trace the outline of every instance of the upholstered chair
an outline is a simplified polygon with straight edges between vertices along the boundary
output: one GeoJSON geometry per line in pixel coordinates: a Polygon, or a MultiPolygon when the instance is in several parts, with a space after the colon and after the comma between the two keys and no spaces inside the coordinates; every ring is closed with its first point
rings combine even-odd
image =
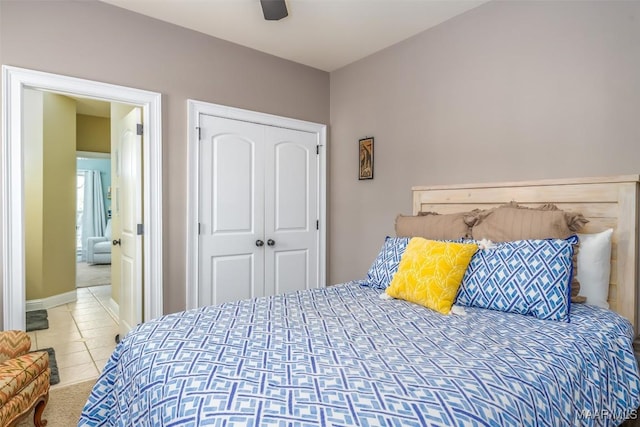
{"type": "Polygon", "coordinates": [[[87,264],[111,264],[111,249],[112,245],[111,238],[111,218],[107,222],[103,237],[89,237],[87,241],[87,264]]]}
{"type": "Polygon", "coordinates": [[[47,422],[42,419],[42,414],[47,403],[49,394],[50,382],[49,356],[46,351],[29,352],[31,347],[31,340],[26,332],[16,330],[0,331],[0,426],[14,426],[22,419],[28,416],[35,407],[33,422],[36,427],[44,427],[47,422]]]}

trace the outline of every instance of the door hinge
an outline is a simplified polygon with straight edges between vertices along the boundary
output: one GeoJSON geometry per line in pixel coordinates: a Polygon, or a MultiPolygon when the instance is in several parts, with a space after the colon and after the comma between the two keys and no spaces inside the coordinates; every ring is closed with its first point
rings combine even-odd
{"type": "Polygon", "coordinates": [[[201,233],[201,223],[198,223],[198,235],[202,234],[201,233]]]}
{"type": "Polygon", "coordinates": [[[143,235],[143,224],[137,224],[137,235],[143,235]]]}
{"type": "Polygon", "coordinates": [[[201,127],[196,127],[196,128],[198,132],[198,140],[201,140],[202,136],[201,138],[201,127]]]}
{"type": "Polygon", "coordinates": [[[316,148],[316,154],[319,155],[320,145],[317,145],[316,148]]]}
{"type": "Polygon", "coordinates": [[[143,135],[143,125],[141,124],[137,124],[136,127],[136,134],[140,136],[143,135]]]}
{"type": "Polygon", "coordinates": [[[316,223],[316,230],[319,230],[319,220],[317,220],[316,223]]]}

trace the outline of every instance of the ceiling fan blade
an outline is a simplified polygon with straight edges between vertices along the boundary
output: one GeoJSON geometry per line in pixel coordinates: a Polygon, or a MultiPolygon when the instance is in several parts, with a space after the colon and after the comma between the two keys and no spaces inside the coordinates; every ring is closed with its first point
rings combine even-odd
{"type": "Polygon", "coordinates": [[[285,0],[260,0],[263,12],[264,18],[267,20],[279,20],[288,16],[287,6],[286,5],[285,0]]]}

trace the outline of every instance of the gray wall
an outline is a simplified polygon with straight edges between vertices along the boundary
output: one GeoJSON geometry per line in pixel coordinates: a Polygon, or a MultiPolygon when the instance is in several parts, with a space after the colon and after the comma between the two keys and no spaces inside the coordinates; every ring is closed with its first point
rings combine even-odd
{"type": "Polygon", "coordinates": [[[418,185],[622,174],[640,172],[640,2],[490,2],[417,36],[339,70],[329,74],[94,1],[27,2],[0,0],[0,63],[163,92],[165,311],[170,312],[184,308],[186,195],[186,98],[192,98],[312,121],[331,124],[329,154],[329,283],[336,283],[364,276],[386,234],[393,234],[394,215],[411,211],[410,186],[418,185]],[[357,181],[357,140],[365,136],[375,136],[375,178],[370,181],[357,181]]]}
{"type": "Polygon", "coordinates": [[[163,94],[163,101],[164,245],[164,312],[172,312],[185,308],[185,256],[187,164],[187,110],[186,99],[190,98],[321,123],[329,122],[329,73],[291,62],[95,1],[14,1],[0,0],[0,63],[159,92],[163,94]]]}
{"type": "Polygon", "coordinates": [[[481,6],[392,47],[331,73],[331,141],[329,165],[330,187],[330,281],[336,283],[364,276],[386,235],[393,234],[396,213],[411,213],[410,186],[417,185],[445,184],[627,174],[640,172],[640,2],[522,1],[496,1],[481,6]],[[375,136],[375,179],[357,181],[357,140],[366,136],[375,136]]]}

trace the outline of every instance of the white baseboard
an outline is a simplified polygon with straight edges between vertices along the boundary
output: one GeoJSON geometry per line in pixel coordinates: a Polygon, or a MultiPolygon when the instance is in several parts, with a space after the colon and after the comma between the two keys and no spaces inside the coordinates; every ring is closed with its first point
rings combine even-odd
{"type": "Polygon", "coordinates": [[[119,306],[111,297],[108,302],[107,310],[109,310],[116,321],[119,319],[119,306]]]}
{"type": "Polygon", "coordinates": [[[31,311],[43,309],[47,309],[55,307],[61,305],[77,301],[76,289],[75,290],[64,293],[41,299],[27,300],[25,306],[25,311],[31,311]]]}

